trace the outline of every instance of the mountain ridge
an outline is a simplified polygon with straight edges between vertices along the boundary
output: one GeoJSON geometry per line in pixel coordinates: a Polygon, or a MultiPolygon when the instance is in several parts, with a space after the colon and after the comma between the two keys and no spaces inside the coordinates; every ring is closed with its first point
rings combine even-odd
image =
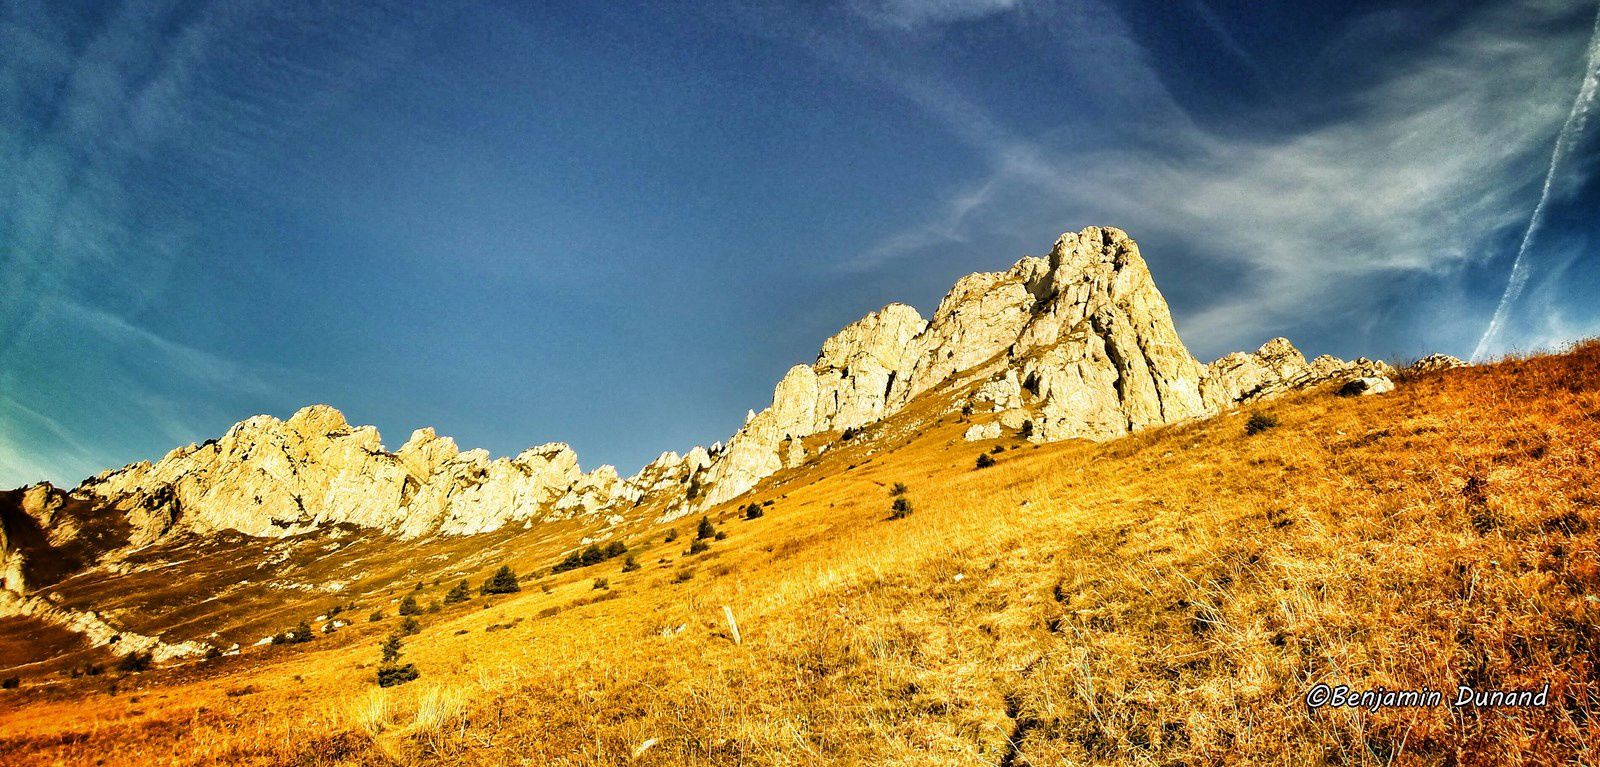
{"type": "Polygon", "coordinates": [[[479,534],[511,526],[589,517],[601,531],[641,512],[665,522],[736,498],[779,471],[800,465],[931,391],[973,387],[960,408],[977,420],[969,440],[1011,432],[1036,443],[1075,439],[1106,440],[1154,426],[1209,416],[1258,399],[1337,378],[1382,377],[1394,373],[1387,363],[1322,357],[1308,363],[1286,338],[1272,339],[1254,352],[1236,352],[1204,366],[1188,352],[1135,242],[1119,229],[1091,227],[1059,237],[1046,257],[1025,256],[1007,270],[969,274],[957,281],[927,320],[915,308],[894,302],[842,328],[823,342],[815,363],[792,366],[775,387],[772,404],[751,415],[725,443],[665,453],[625,479],[609,464],[584,472],[569,445],[552,441],[500,459],[481,449],[464,450],[429,427],[416,430],[397,450],[388,450],[372,426],[354,426],[329,405],[309,405],[285,420],[263,415],[241,421],[217,439],[174,449],[161,459],[110,469],[65,492],[44,484],[29,487],[8,526],[35,525],[46,548],[26,551],[0,537],[0,585],[20,595],[28,593],[30,561],[73,543],[84,524],[59,520],[54,512],[71,498],[121,517],[82,560],[87,567],[184,531],[204,535],[230,530],[275,539],[342,523],[405,537],[479,534]]]}

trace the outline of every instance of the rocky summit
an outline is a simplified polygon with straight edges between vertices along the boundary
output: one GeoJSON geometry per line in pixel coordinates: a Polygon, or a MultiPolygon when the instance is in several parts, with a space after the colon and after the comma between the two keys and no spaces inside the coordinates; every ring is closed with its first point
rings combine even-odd
{"type": "MultiPolygon", "coordinates": [[[[101,473],[66,494],[46,485],[28,488],[5,527],[33,543],[27,547],[0,536],[0,568],[7,592],[26,594],[29,558],[76,546],[74,564],[86,567],[174,536],[234,532],[275,539],[344,524],[405,538],[483,534],[505,527],[580,517],[617,521],[639,508],[665,521],[738,497],[778,472],[793,468],[937,389],[974,420],[968,439],[993,439],[1005,433],[1036,442],[1110,439],[1149,427],[1202,417],[1281,393],[1334,380],[1386,378],[1394,372],[1382,362],[1321,357],[1308,362],[1285,338],[1203,365],[1187,351],[1136,243],[1118,228],[1091,227],[1062,235],[1044,257],[1024,257],[1006,271],[972,274],[958,280],[927,320],[913,307],[894,303],[864,316],[825,341],[815,362],[794,366],[777,384],[771,405],[751,415],[723,445],[664,454],[627,479],[609,465],[585,472],[567,444],[547,443],[508,458],[493,458],[483,450],[460,450],[452,439],[421,428],[396,450],[387,450],[373,426],[351,426],[339,411],[326,405],[310,405],[285,420],[263,415],[240,422],[219,438],[173,450],[163,458],[101,473]]],[[[1427,370],[1447,368],[1453,360],[1428,358],[1427,370]]]]}

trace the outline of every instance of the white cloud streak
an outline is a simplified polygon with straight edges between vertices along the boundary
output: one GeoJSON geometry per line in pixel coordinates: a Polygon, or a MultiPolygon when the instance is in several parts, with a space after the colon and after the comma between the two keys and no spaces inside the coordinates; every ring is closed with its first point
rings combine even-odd
{"type": "Polygon", "coordinates": [[[923,109],[990,160],[990,174],[946,199],[978,201],[974,204],[946,204],[943,213],[867,248],[856,264],[872,265],[915,252],[917,243],[959,240],[1003,214],[1014,219],[1027,209],[1060,230],[1098,222],[1122,226],[1139,238],[1180,247],[1189,274],[1210,273],[1213,297],[1188,312],[1181,327],[1192,346],[1217,353],[1257,343],[1293,321],[1349,326],[1375,314],[1408,275],[1446,281],[1492,256],[1494,244],[1522,220],[1528,187],[1538,182],[1539,158],[1565,112],[1571,67],[1583,40],[1561,24],[1573,16],[1571,5],[1531,0],[1484,9],[1431,41],[1384,49],[1390,41],[1348,40],[1349,51],[1332,46],[1330,68],[1373,64],[1362,85],[1320,98],[1316,107],[1285,114],[1241,105],[1240,113],[1201,124],[1170,95],[1147,53],[1124,23],[1103,6],[1085,2],[1061,6],[1039,18],[1065,46],[1093,31],[1096,49],[1071,52],[1078,75],[1105,88],[1083,98],[1109,100],[1134,116],[1114,149],[1086,148],[1070,140],[1079,125],[1021,135],[924,69],[845,59],[845,63],[867,71],[923,109]],[[1238,275],[1239,285],[1218,283],[1223,275],[1238,275]]]}
{"type": "Polygon", "coordinates": [[[1528,258],[1530,247],[1543,224],[1547,207],[1551,200],[1557,177],[1584,131],[1590,109],[1593,105],[1600,80],[1600,13],[1598,11],[1579,88],[1567,117],[1558,133],[1538,199],[1519,244],[1506,286],[1493,315],[1480,338],[1471,357],[1475,361],[1483,361],[1504,326],[1511,308],[1520,296],[1528,280],[1531,267],[1528,258]]]}

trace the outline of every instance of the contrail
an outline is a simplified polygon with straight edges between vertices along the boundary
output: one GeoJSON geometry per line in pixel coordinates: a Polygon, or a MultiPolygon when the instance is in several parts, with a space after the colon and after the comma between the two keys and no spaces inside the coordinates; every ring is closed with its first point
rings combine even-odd
{"type": "Polygon", "coordinates": [[[1510,306],[1520,295],[1529,277],[1525,256],[1538,230],[1542,226],[1546,207],[1551,195],[1555,177],[1571,148],[1583,131],[1589,110],[1595,99],[1597,87],[1600,83],[1600,12],[1597,12],[1594,30],[1591,37],[1584,77],[1567,118],[1558,134],[1540,196],[1520,243],[1507,284],[1493,317],[1481,337],[1471,358],[1475,362],[1482,361],[1490,344],[1501,330],[1510,306]]]}

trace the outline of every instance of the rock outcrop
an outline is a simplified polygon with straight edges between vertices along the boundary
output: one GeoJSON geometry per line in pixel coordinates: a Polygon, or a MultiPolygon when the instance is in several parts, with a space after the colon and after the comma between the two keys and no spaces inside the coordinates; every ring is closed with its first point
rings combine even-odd
{"type": "Polygon", "coordinates": [[[1434,373],[1466,366],[1465,362],[1454,356],[1443,354],[1432,354],[1418,360],[1406,369],[1409,374],[1420,375],[1434,373]]]}
{"type": "MultiPolygon", "coordinates": [[[[239,423],[218,439],[174,450],[162,459],[103,473],[73,491],[72,498],[116,508],[126,521],[126,547],[139,547],[178,532],[204,534],[228,529],[263,537],[287,536],[341,523],[406,536],[478,534],[512,524],[606,515],[648,504],[661,518],[671,518],[736,497],[775,473],[804,463],[840,434],[874,424],[930,391],[947,392],[978,420],[967,432],[968,439],[993,439],[1006,433],[1039,442],[1076,438],[1104,440],[1154,426],[1196,418],[1291,390],[1330,381],[1394,375],[1385,363],[1320,357],[1308,362],[1286,339],[1273,339],[1252,353],[1232,353],[1206,367],[1189,355],[1135,242],[1118,229],[1091,227],[1059,238],[1045,257],[1025,257],[1004,271],[968,275],[957,281],[928,320],[912,307],[893,303],[845,327],[823,343],[814,363],[791,368],[776,386],[771,405],[752,414],[725,444],[662,455],[626,480],[608,465],[583,473],[571,448],[552,442],[498,460],[481,450],[463,450],[431,429],[418,429],[396,452],[387,451],[371,426],[354,427],[334,408],[314,404],[283,420],[261,415],[239,423]]],[[[56,520],[45,492],[29,509],[53,538],[73,535],[70,520],[56,520]]],[[[20,556],[0,537],[0,570],[7,583],[22,581],[20,556]]]]}

